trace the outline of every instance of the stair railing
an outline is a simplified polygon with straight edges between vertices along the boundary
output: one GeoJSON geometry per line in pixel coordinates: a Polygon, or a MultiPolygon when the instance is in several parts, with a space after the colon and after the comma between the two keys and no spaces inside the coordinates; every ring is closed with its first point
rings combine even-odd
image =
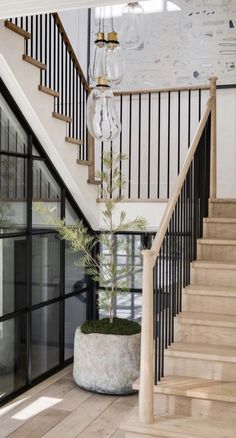
{"type": "Polygon", "coordinates": [[[174,340],[174,318],[182,310],[182,288],[189,284],[190,278],[190,262],[196,258],[196,246],[197,240],[202,234],[203,217],[208,215],[208,203],[209,197],[216,198],[216,82],[217,78],[213,77],[210,81],[210,96],[183,165],[182,169],[177,179],[175,187],[167,205],[165,212],[151,249],[143,251],[143,279],[141,357],[139,401],[139,414],[140,422],[151,424],[154,420],[154,386],[164,375],[164,368],[165,350],[174,340]]]}
{"type": "Polygon", "coordinates": [[[25,51],[23,59],[34,64],[40,68],[40,79],[39,90],[46,92],[54,97],[54,116],[61,118],[67,122],[67,134],[66,141],[73,143],[78,146],[78,162],[85,161],[89,166],[89,182],[93,181],[95,176],[94,165],[94,142],[88,132],[86,124],[86,103],[90,88],[79,62],[58,14],[56,13],[45,14],[8,19],[5,23],[8,28],[16,32],[20,28],[23,32],[22,34],[25,38],[25,51]]]}

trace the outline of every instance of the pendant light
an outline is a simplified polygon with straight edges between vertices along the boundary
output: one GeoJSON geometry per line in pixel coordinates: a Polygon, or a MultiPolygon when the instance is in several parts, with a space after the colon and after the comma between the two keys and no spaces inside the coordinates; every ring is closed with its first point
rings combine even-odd
{"type": "Polygon", "coordinates": [[[106,48],[105,57],[105,75],[109,83],[117,84],[121,81],[124,75],[124,62],[122,50],[119,43],[118,36],[114,29],[114,26],[112,14],[112,7],[111,10],[111,32],[108,33],[106,48]]]}
{"type": "Polygon", "coordinates": [[[101,13],[101,7],[100,9],[99,26],[99,30],[97,34],[96,33],[96,38],[94,42],[93,52],[89,69],[89,74],[91,81],[95,82],[97,81],[99,77],[101,77],[105,75],[105,55],[106,43],[104,31],[104,17],[102,20],[101,13]]]}
{"type": "Polygon", "coordinates": [[[142,49],[144,45],[144,11],[142,7],[138,2],[134,1],[130,1],[123,9],[122,14],[122,19],[121,38],[122,46],[128,49],[142,49]]]}
{"type": "Polygon", "coordinates": [[[87,105],[87,126],[90,133],[93,137],[103,142],[110,141],[114,139],[119,135],[121,128],[118,115],[116,109],[115,103],[115,99],[112,91],[108,85],[107,81],[105,77],[100,77],[96,86],[91,92],[88,98],[87,105]]]}

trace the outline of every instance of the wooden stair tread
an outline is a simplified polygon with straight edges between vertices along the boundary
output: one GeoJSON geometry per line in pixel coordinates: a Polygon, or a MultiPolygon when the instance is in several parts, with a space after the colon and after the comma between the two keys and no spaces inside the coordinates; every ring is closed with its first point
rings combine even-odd
{"type": "Polygon", "coordinates": [[[230,223],[228,224],[232,223],[236,223],[236,218],[230,217],[226,218],[222,217],[211,217],[207,218],[204,218],[203,221],[205,223],[230,223]]]}
{"type": "Polygon", "coordinates": [[[91,162],[87,160],[82,160],[78,159],[76,160],[77,164],[82,165],[90,166],[91,164],[91,162]]]}
{"type": "Polygon", "coordinates": [[[204,379],[191,377],[173,376],[168,376],[162,380],[159,384],[154,386],[154,392],[157,393],[173,395],[195,398],[202,399],[219,401],[232,403],[236,403],[236,382],[227,382],[204,379]]]}
{"type": "Polygon", "coordinates": [[[52,116],[57,119],[63,121],[67,123],[71,123],[72,122],[72,118],[71,118],[67,116],[56,112],[52,112],[52,116]]]}
{"type": "Polygon", "coordinates": [[[236,263],[234,262],[222,262],[214,261],[202,260],[199,260],[192,262],[192,266],[198,268],[208,269],[227,270],[227,269],[234,270],[236,269],[236,263]]]}
{"type": "Polygon", "coordinates": [[[22,59],[27,62],[36,67],[42,69],[40,70],[44,70],[46,69],[46,65],[39,61],[33,58],[28,55],[24,55],[26,54],[22,55],[22,59]]]}
{"type": "Polygon", "coordinates": [[[220,296],[235,297],[236,299],[236,287],[234,288],[219,286],[200,285],[196,284],[193,284],[188,286],[183,290],[184,295],[185,294],[196,295],[220,296]]]}
{"type": "Polygon", "coordinates": [[[236,203],[236,198],[218,198],[216,199],[210,199],[210,203],[236,203]]]}
{"type": "Polygon", "coordinates": [[[5,27],[21,36],[26,39],[30,39],[31,38],[31,34],[27,31],[23,29],[14,23],[11,22],[7,20],[5,22],[5,27]]]}
{"type": "Polygon", "coordinates": [[[236,245],[236,240],[231,238],[225,239],[223,239],[215,237],[214,238],[210,237],[212,238],[201,238],[196,241],[200,244],[209,245],[232,245],[232,246],[236,245]]]}
{"type": "Polygon", "coordinates": [[[146,437],[152,436],[160,438],[212,438],[235,438],[236,422],[236,417],[226,423],[219,418],[209,419],[199,418],[187,416],[167,415],[161,415],[154,418],[154,423],[150,424],[144,424],[139,422],[138,411],[134,410],[132,415],[126,422],[121,425],[121,429],[131,433],[136,437],[136,436],[141,438],[142,434],[146,437]]]}
{"type": "Polygon", "coordinates": [[[225,327],[236,328],[236,316],[232,315],[219,314],[200,312],[187,311],[183,311],[178,315],[177,319],[183,323],[190,323],[202,325],[208,325],[212,326],[225,327]]]}
{"type": "Polygon", "coordinates": [[[88,179],[87,182],[89,184],[100,185],[101,183],[101,181],[99,180],[92,180],[88,179]]]}
{"type": "Polygon", "coordinates": [[[83,145],[83,140],[78,139],[71,137],[65,137],[65,140],[66,142],[78,145],[83,145]]]}
{"type": "Polygon", "coordinates": [[[38,88],[38,90],[54,97],[59,97],[60,94],[58,94],[60,93],[48,87],[41,85],[39,85],[38,88]]]}
{"type": "Polygon", "coordinates": [[[168,348],[165,352],[166,356],[173,356],[178,357],[199,359],[225,362],[229,362],[236,363],[236,347],[230,346],[219,345],[190,343],[176,342],[168,348]]]}

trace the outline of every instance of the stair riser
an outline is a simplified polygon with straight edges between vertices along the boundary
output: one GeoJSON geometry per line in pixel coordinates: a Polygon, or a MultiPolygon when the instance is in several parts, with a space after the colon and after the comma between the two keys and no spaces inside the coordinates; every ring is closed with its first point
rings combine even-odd
{"type": "Polygon", "coordinates": [[[236,202],[234,203],[227,202],[225,203],[211,203],[210,201],[209,206],[209,217],[220,217],[227,218],[231,217],[232,218],[236,218],[236,202]]]}
{"type": "Polygon", "coordinates": [[[223,269],[221,270],[213,268],[206,268],[208,269],[196,267],[191,266],[191,282],[192,284],[216,286],[235,287],[236,285],[236,270],[230,269],[223,269]]]}
{"type": "Polygon", "coordinates": [[[236,315],[236,298],[229,297],[225,296],[223,297],[215,296],[183,294],[183,300],[182,302],[184,311],[188,311],[201,312],[203,311],[207,313],[215,313],[232,315],[236,315]]]}
{"type": "Polygon", "coordinates": [[[187,324],[184,324],[177,320],[176,319],[175,330],[175,341],[178,342],[195,343],[206,344],[232,346],[236,346],[236,328],[221,327],[213,326],[200,325],[191,323],[187,324]]]}
{"type": "Polygon", "coordinates": [[[222,420],[229,421],[236,416],[236,403],[229,403],[221,401],[208,400],[192,398],[191,396],[182,396],[159,394],[155,393],[154,400],[155,411],[155,415],[167,414],[172,415],[176,415],[191,416],[196,418],[207,419],[207,418],[216,419],[220,417],[222,420]]]}
{"type": "Polygon", "coordinates": [[[236,364],[234,363],[226,362],[201,359],[190,358],[185,358],[181,356],[165,356],[165,376],[171,376],[173,375],[187,377],[185,376],[194,377],[198,377],[200,378],[227,381],[232,381],[236,382],[236,364]]]}
{"type": "Polygon", "coordinates": [[[210,244],[198,243],[197,246],[197,258],[198,260],[219,261],[236,261],[236,245],[229,245],[225,244],[225,245],[210,244]]]}
{"type": "Polygon", "coordinates": [[[236,239],[236,223],[222,223],[218,222],[220,223],[204,223],[203,226],[203,237],[208,238],[219,238],[232,239],[236,239]]]}

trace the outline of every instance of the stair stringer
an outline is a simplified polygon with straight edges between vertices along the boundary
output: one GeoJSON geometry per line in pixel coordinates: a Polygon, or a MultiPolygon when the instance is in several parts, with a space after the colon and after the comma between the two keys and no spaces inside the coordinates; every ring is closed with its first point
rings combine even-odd
{"type": "Polygon", "coordinates": [[[6,28],[5,29],[4,22],[0,22],[0,76],[44,149],[49,158],[52,162],[92,228],[98,229],[99,225],[99,213],[97,203],[97,187],[87,184],[87,170],[86,166],[78,165],[76,161],[77,155],[76,147],[65,142],[67,124],[63,121],[53,118],[52,114],[54,107],[54,98],[37,90],[40,83],[40,72],[38,68],[22,60],[24,49],[24,39],[6,28]]]}

